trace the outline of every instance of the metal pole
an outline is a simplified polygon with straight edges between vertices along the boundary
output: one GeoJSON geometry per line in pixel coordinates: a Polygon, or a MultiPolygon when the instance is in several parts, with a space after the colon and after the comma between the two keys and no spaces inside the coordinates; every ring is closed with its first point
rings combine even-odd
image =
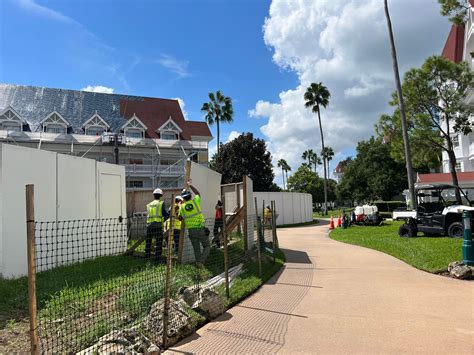
{"type": "Polygon", "coordinates": [[[116,132],[114,135],[114,148],[115,164],[119,165],[119,150],[118,139],[118,135],[116,132]]]}
{"type": "Polygon", "coordinates": [[[224,263],[225,279],[226,297],[230,299],[229,282],[229,276],[228,269],[229,271],[228,249],[228,244],[226,226],[226,215],[225,194],[222,194],[221,201],[222,199],[223,219],[223,229],[222,234],[223,232],[224,252],[224,263]]]}
{"type": "Polygon", "coordinates": [[[257,229],[257,253],[258,261],[259,277],[263,276],[262,275],[261,253],[261,249],[260,236],[259,238],[260,232],[260,225],[258,215],[258,206],[257,199],[256,197],[254,198],[255,208],[256,223],[257,229]]]}
{"type": "Polygon", "coordinates": [[[36,286],[36,256],[35,233],[35,221],[34,198],[34,185],[30,184],[25,187],[26,197],[26,217],[27,239],[27,254],[28,276],[28,297],[30,332],[31,354],[39,354],[39,341],[37,329],[38,328],[37,313],[36,286]]]}
{"type": "Polygon", "coordinates": [[[175,199],[174,194],[172,194],[171,211],[169,219],[168,237],[167,246],[167,261],[166,268],[165,291],[164,299],[163,320],[163,346],[165,350],[167,348],[168,338],[169,313],[170,299],[171,280],[172,258],[172,244],[173,240],[174,220],[175,199]]]}
{"type": "Polygon", "coordinates": [[[464,233],[464,238],[462,247],[463,259],[465,264],[470,266],[474,266],[474,247],[472,238],[471,215],[470,211],[463,211],[464,233]]]}

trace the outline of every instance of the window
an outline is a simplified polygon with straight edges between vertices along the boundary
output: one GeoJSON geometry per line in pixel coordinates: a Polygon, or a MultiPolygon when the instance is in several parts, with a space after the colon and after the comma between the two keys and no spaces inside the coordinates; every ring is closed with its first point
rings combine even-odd
{"type": "Polygon", "coordinates": [[[8,108],[1,113],[0,114],[0,130],[13,131],[19,132],[23,131],[23,125],[25,122],[12,108],[8,108]]]}
{"type": "Polygon", "coordinates": [[[133,138],[143,138],[143,131],[138,129],[126,129],[125,131],[125,135],[128,137],[133,138]]]}
{"type": "Polygon", "coordinates": [[[65,134],[66,132],[66,127],[59,125],[53,124],[49,124],[45,126],[44,131],[48,133],[65,134]]]}
{"type": "Polygon", "coordinates": [[[461,162],[457,162],[455,168],[456,172],[462,172],[462,167],[461,162]]]}
{"type": "Polygon", "coordinates": [[[106,132],[110,127],[106,121],[96,112],[94,115],[85,122],[82,128],[84,129],[86,135],[102,135],[102,133],[106,132]]]}
{"type": "Polygon", "coordinates": [[[21,123],[11,121],[13,122],[4,122],[1,126],[2,129],[8,131],[13,131],[20,132],[22,131],[22,127],[21,123]]]}
{"type": "Polygon", "coordinates": [[[127,183],[127,188],[143,188],[143,181],[139,180],[128,180],[127,183]]]}
{"type": "Polygon", "coordinates": [[[458,148],[459,146],[459,135],[455,135],[457,136],[452,137],[452,140],[453,148],[458,148]]]}
{"type": "Polygon", "coordinates": [[[178,140],[178,134],[174,132],[166,131],[161,133],[161,139],[166,140],[178,140]]]}
{"type": "Polygon", "coordinates": [[[97,136],[102,135],[103,132],[104,134],[105,129],[103,127],[95,126],[91,126],[86,129],[86,135],[93,135],[97,136]]]}

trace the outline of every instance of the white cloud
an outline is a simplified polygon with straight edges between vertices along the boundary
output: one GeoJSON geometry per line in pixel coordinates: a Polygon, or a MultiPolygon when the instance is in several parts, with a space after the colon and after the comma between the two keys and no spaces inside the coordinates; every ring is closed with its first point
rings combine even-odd
{"type": "Polygon", "coordinates": [[[242,134],[241,132],[233,131],[232,130],[229,134],[227,141],[228,142],[232,141],[233,140],[242,134]]]}
{"type": "Polygon", "coordinates": [[[159,58],[156,62],[166,69],[175,74],[180,78],[185,78],[190,76],[190,72],[188,70],[189,62],[176,59],[175,57],[167,54],[162,54],[160,60],[159,58]]]}
{"type": "Polygon", "coordinates": [[[89,85],[81,89],[83,91],[93,92],[102,93],[112,94],[114,91],[114,89],[99,85],[95,86],[89,85]]]}
{"type": "MultiPolygon", "coordinates": [[[[325,144],[332,147],[337,154],[331,164],[332,170],[339,159],[345,158],[342,151],[355,148],[358,141],[374,134],[373,127],[382,113],[389,112],[388,102],[394,88],[392,66],[382,0],[273,0],[263,28],[264,41],[273,54],[273,61],[281,68],[295,72],[299,81],[296,87],[280,93],[278,102],[259,100],[248,113],[250,117],[269,119],[260,129],[265,136],[275,164],[278,159],[285,158],[294,171],[302,161],[301,153],[310,147],[320,153],[321,143],[317,116],[304,107],[303,93],[311,82],[322,82],[331,92],[330,105],[321,113],[325,144]]],[[[449,22],[439,15],[439,6],[431,0],[392,0],[390,4],[401,70],[421,65],[428,56],[440,53],[449,31],[449,22]]],[[[281,175],[276,168],[276,175],[281,175]]]]}
{"type": "Polygon", "coordinates": [[[187,111],[183,108],[185,108],[185,103],[183,99],[178,97],[174,98],[173,99],[178,101],[184,117],[187,121],[189,118],[187,111]]]}

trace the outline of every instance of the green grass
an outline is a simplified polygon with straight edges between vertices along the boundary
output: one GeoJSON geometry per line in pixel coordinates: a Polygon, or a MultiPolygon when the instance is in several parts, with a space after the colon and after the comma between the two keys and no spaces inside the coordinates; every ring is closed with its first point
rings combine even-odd
{"type": "Polygon", "coordinates": [[[381,226],[372,227],[360,226],[353,226],[347,229],[338,228],[331,232],[330,237],[335,240],[351,244],[362,246],[384,252],[397,258],[419,269],[434,273],[440,272],[446,270],[449,263],[455,261],[462,259],[462,239],[458,239],[445,237],[425,237],[420,232],[416,238],[402,238],[398,236],[398,229],[402,222],[386,222],[381,226]]]}
{"type": "Polygon", "coordinates": [[[319,212],[314,212],[313,215],[314,218],[321,217],[329,218],[332,216],[335,218],[340,216],[341,215],[343,210],[348,214],[354,210],[354,208],[345,208],[341,209],[329,210],[327,214],[325,215],[319,212]]]}
{"type": "MultiPolygon", "coordinates": [[[[142,258],[127,256],[106,256],[46,271],[37,274],[37,297],[41,336],[57,344],[62,344],[63,350],[75,351],[95,342],[97,338],[113,330],[131,326],[143,319],[152,304],[163,297],[165,265],[151,263],[142,258]]],[[[258,277],[258,265],[256,261],[245,258],[243,240],[239,234],[232,234],[228,247],[230,267],[245,262],[244,271],[234,281],[231,288],[230,299],[224,301],[227,306],[233,305],[253,292],[283,266],[283,256],[279,252],[276,264],[271,261],[264,264],[262,277],[258,277]]],[[[28,315],[27,277],[16,279],[0,279],[0,329],[9,325],[17,323],[28,315]]],[[[204,269],[197,268],[193,265],[183,265],[177,264],[173,266],[171,295],[175,299],[180,288],[196,284],[222,272],[224,267],[224,259],[223,250],[213,248],[204,269]]],[[[190,309],[190,314],[195,325],[202,324],[206,319],[190,309]]],[[[218,292],[225,292],[223,288],[218,292]]],[[[6,349],[11,351],[20,349],[6,349]]]]}

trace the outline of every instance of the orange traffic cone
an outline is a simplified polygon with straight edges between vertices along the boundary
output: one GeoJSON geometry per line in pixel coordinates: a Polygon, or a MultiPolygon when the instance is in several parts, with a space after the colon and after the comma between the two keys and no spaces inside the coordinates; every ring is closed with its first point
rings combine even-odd
{"type": "Polygon", "coordinates": [[[329,228],[330,230],[334,230],[335,226],[334,228],[334,220],[332,215],[330,219],[330,224],[329,228]]]}
{"type": "Polygon", "coordinates": [[[337,227],[342,227],[342,219],[341,214],[338,218],[337,223],[337,227]]]}

